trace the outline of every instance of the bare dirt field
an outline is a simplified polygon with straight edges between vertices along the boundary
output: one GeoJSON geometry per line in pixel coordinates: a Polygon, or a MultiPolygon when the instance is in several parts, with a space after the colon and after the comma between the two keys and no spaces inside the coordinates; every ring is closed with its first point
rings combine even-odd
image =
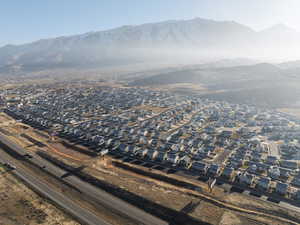
{"type": "Polygon", "coordinates": [[[27,187],[16,178],[8,171],[1,167],[0,171],[0,225],[68,225],[80,225],[63,212],[44,199],[40,197],[34,192],[27,187]]]}
{"type": "Polygon", "coordinates": [[[177,83],[175,84],[161,85],[152,87],[153,89],[162,90],[166,90],[180,94],[181,93],[195,94],[195,93],[199,94],[203,93],[207,93],[210,91],[202,85],[201,84],[185,83],[177,83]]]}
{"type": "MultiPolygon", "coordinates": [[[[86,168],[85,171],[95,176],[99,179],[120,187],[125,190],[135,193],[166,207],[174,209],[181,212],[190,202],[199,203],[197,207],[189,212],[189,215],[204,222],[211,224],[230,224],[234,225],[243,224],[289,224],[281,221],[276,223],[276,220],[273,219],[250,215],[246,213],[242,213],[226,209],[225,208],[206,201],[200,197],[192,194],[195,192],[190,192],[182,188],[178,188],[172,185],[136,174],[125,170],[108,165],[103,167],[103,163],[93,164],[93,168],[86,168]]],[[[274,211],[280,211],[295,217],[296,216],[295,212],[288,212],[272,205],[267,203],[263,203],[260,208],[260,202],[234,193],[225,193],[221,188],[215,188],[213,195],[218,199],[223,199],[224,201],[237,206],[242,206],[249,209],[257,209],[261,211],[267,206],[267,209],[274,211]]],[[[200,185],[204,191],[206,189],[205,184],[200,185]]]]}

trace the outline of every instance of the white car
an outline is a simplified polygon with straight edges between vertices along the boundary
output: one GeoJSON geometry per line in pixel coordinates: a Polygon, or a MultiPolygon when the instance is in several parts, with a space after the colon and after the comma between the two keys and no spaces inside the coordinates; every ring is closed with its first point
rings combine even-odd
{"type": "Polygon", "coordinates": [[[17,167],[9,163],[4,163],[4,167],[5,166],[10,169],[15,170],[16,168],[17,167]]]}

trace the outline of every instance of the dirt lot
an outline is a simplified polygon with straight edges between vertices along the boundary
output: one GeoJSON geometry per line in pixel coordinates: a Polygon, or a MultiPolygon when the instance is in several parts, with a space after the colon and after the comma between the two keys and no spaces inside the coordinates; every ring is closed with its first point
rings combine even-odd
{"type": "MultiPolygon", "coordinates": [[[[230,224],[234,225],[243,224],[287,224],[289,223],[278,222],[273,219],[255,216],[226,209],[206,201],[198,197],[183,189],[174,187],[174,186],[139,175],[133,173],[122,169],[110,166],[103,167],[101,163],[97,164],[94,164],[93,168],[87,168],[86,171],[103,180],[144,197],[164,206],[181,211],[189,202],[198,202],[199,204],[196,208],[188,213],[193,217],[210,224],[230,224]]],[[[266,209],[271,211],[289,215],[297,218],[296,212],[285,210],[272,204],[261,201],[235,193],[224,193],[223,189],[217,188],[213,191],[216,198],[235,205],[244,207],[248,209],[257,209],[263,212],[266,209]]],[[[205,185],[202,185],[202,189],[205,190],[205,185]]]]}
{"type": "MultiPolygon", "coordinates": [[[[272,213],[276,215],[287,215],[295,218],[299,218],[299,213],[292,210],[288,210],[281,207],[275,204],[268,203],[264,201],[257,199],[249,197],[251,196],[241,195],[237,193],[232,193],[227,195],[223,196],[224,201],[228,202],[232,204],[240,206],[245,208],[250,209],[258,210],[262,212],[272,213]]],[[[277,224],[279,223],[274,223],[277,224]]]]}
{"type": "Polygon", "coordinates": [[[44,199],[43,199],[24,185],[16,178],[3,168],[1,166],[0,171],[0,225],[66,225],[80,225],[67,215],[44,199]]]}
{"type": "Polygon", "coordinates": [[[151,88],[161,90],[166,90],[177,93],[208,93],[208,89],[204,87],[204,86],[200,84],[184,83],[179,83],[175,84],[162,85],[156,86],[151,88]]]}

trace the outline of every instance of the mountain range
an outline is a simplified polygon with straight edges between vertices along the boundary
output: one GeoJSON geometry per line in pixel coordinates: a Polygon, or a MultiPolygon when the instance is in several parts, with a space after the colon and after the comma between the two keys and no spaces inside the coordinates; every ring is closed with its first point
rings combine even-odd
{"type": "Polygon", "coordinates": [[[98,67],[110,65],[122,65],[147,62],[159,63],[163,61],[170,62],[179,62],[183,64],[190,64],[209,59],[218,59],[242,57],[261,59],[296,59],[300,58],[300,34],[296,31],[284,25],[276,25],[262,31],[256,31],[244,25],[231,21],[217,21],[198,18],[190,20],[173,20],[162,22],[145,24],[134,26],[125,26],[105,31],[91,32],[80,35],[62,37],[40,40],[32,43],[19,45],[6,45],[0,49],[0,73],[24,71],[36,71],[55,68],[85,68],[98,67]]]}

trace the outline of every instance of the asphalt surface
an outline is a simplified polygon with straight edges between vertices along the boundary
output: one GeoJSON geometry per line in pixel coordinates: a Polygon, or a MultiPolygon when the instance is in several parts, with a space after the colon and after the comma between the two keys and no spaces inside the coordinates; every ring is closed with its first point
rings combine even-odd
{"type": "MultiPolygon", "coordinates": [[[[17,167],[16,169],[11,171],[15,175],[20,178],[30,186],[36,191],[40,193],[47,198],[53,201],[72,215],[79,221],[84,224],[91,225],[109,225],[111,224],[104,221],[104,220],[98,217],[86,209],[81,207],[70,199],[64,195],[50,188],[47,184],[43,183],[40,179],[38,179],[21,168],[17,167]]],[[[10,156],[1,149],[0,150],[0,161],[3,163],[9,163],[13,164],[10,156]]]]}
{"type": "MultiPolygon", "coordinates": [[[[140,209],[135,207],[120,199],[88,183],[83,181],[75,176],[72,175],[62,179],[67,183],[75,187],[87,196],[97,203],[102,205],[106,208],[110,209],[123,215],[130,218],[135,221],[139,224],[152,225],[164,225],[168,223],[157,218],[147,213],[140,209]]],[[[47,161],[36,155],[32,159],[28,159],[41,166],[45,166],[44,170],[55,176],[60,177],[68,172],[59,168],[47,161]]]]}
{"type": "MultiPolygon", "coordinates": [[[[73,176],[69,176],[63,179],[63,180],[72,186],[77,188],[81,193],[86,195],[95,202],[103,206],[108,209],[118,213],[127,217],[141,225],[167,225],[168,223],[138,208],[133,206],[122,200],[88,183],[81,180],[77,177],[73,176]]],[[[35,154],[34,157],[28,160],[42,168],[49,173],[59,178],[63,175],[67,173],[67,171],[63,170],[47,161],[35,154]]],[[[4,136],[0,134],[0,142],[4,140],[6,144],[10,144],[10,141],[4,136]]],[[[25,171],[20,168],[15,171],[24,175],[25,171]]],[[[0,158],[5,154],[8,156],[3,150],[0,150],[0,158]]],[[[35,179],[30,181],[35,184],[39,180],[35,179]]],[[[108,224],[101,222],[99,223],[87,223],[90,224],[108,224]]],[[[14,145],[10,145],[10,148],[13,148],[17,145],[13,144],[14,145]]],[[[18,145],[18,153],[20,153],[20,148],[18,145]]],[[[44,192],[48,193],[48,188],[44,192]]],[[[42,190],[44,188],[40,186],[42,190]]],[[[22,150],[26,152],[23,148],[22,150]]],[[[9,158],[5,159],[9,160],[9,158]]],[[[61,201],[63,200],[57,199],[61,201]]]]}

